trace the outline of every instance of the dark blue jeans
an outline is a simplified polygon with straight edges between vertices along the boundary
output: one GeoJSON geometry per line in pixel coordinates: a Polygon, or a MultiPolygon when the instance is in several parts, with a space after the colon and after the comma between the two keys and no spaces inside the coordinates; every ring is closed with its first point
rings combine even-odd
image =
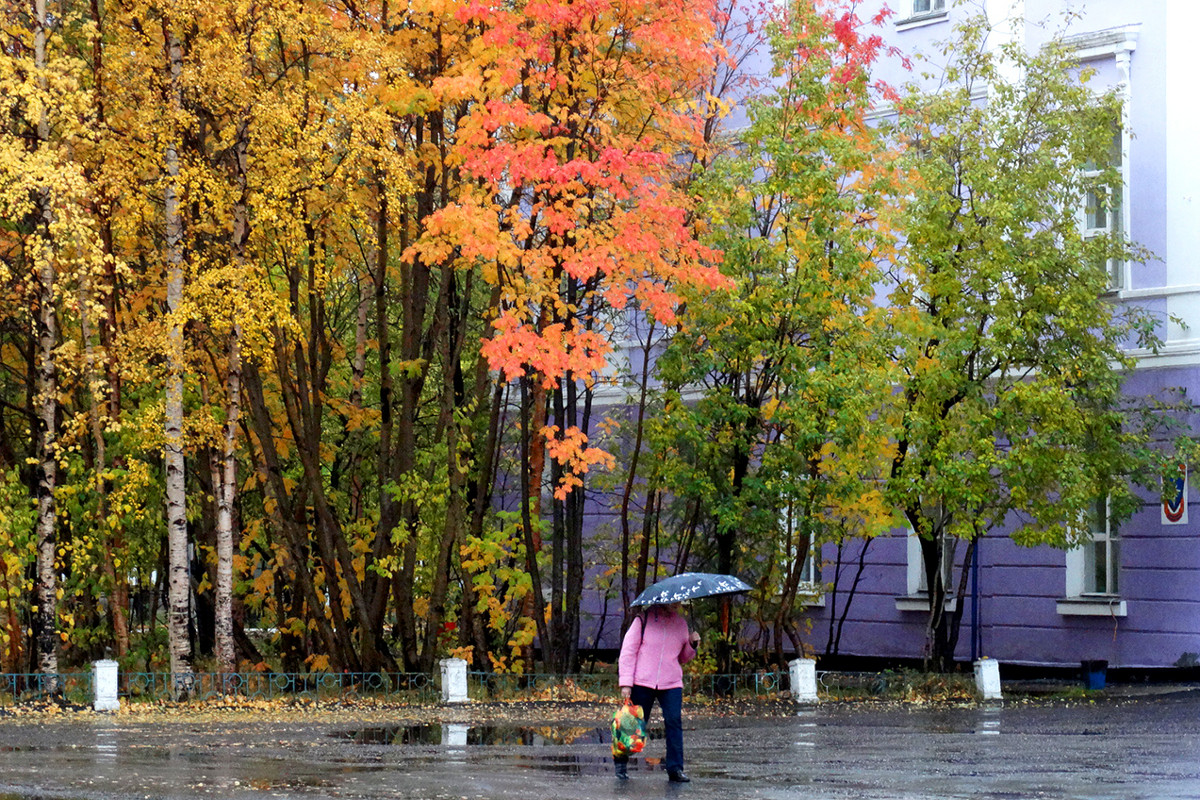
{"type": "Polygon", "coordinates": [[[682,705],[682,688],[663,689],[659,690],[635,684],[631,689],[631,701],[642,708],[644,717],[648,725],[651,710],[655,702],[658,702],[664,720],[666,747],[665,765],[668,771],[678,772],[683,770],[684,762],[682,723],[681,717],[682,705]]]}

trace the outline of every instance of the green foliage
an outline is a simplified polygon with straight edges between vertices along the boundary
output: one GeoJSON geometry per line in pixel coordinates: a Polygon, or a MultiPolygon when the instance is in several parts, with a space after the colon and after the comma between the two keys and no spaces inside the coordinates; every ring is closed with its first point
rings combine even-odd
{"type": "Polygon", "coordinates": [[[894,383],[884,315],[874,306],[875,287],[884,277],[879,264],[890,250],[892,236],[880,219],[880,211],[895,203],[900,179],[883,140],[865,118],[872,101],[867,72],[879,43],[862,30],[839,28],[836,15],[800,2],[770,27],[775,86],[749,103],[749,127],[738,131],[738,143],[697,182],[730,288],[692,295],[679,329],[656,366],[663,384],[663,411],[649,428],[665,488],[677,499],[679,519],[707,521],[709,547],[697,543],[698,554],[719,571],[752,570],[761,586],[756,617],[794,630],[799,571],[811,545],[848,534],[872,536],[890,526],[893,515],[874,486],[887,464],[890,443],[872,419],[894,383]]]}
{"type": "Polygon", "coordinates": [[[981,15],[960,24],[942,52],[948,63],[934,90],[911,89],[893,131],[918,179],[900,219],[906,235],[890,296],[896,360],[903,377],[884,414],[898,447],[886,493],[925,541],[925,568],[931,591],[933,657],[941,660],[952,650],[957,622],[942,615],[942,548],[934,543],[948,537],[972,540],[989,530],[1015,525],[1013,539],[1024,545],[1072,546],[1087,535],[1086,511],[1096,498],[1107,495],[1126,517],[1137,506],[1134,484],[1158,484],[1159,463],[1150,446],[1151,428],[1163,421],[1131,418],[1123,408],[1122,380],[1133,363],[1128,346],[1156,347],[1159,328],[1137,307],[1113,304],[1107,297],[1107,260],[1144,261],[1147,255],[1118,233],[1086,240],[1079,219],[1089,187],[1100,181],[1117,198],[1122,176],[1108,154],[1122,119],[1117,91],[1097,92],[1079,75],[1071,54],[1058,40],[1032,53],[1020,43],[989,47],[987,22],[981,15]]]}

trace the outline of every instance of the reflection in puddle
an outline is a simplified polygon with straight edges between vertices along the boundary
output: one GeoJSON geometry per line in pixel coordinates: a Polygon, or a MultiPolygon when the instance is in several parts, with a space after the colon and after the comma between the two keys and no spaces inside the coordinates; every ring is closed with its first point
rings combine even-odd
{"type": "Polygon", "coordinates": [[[96,759],[97,763],[110,763],[116,761],[118,752],[117,737],[115,731],[107,729],[98,729],[96,732],[96,741],[95,745],[96,759]]]}
{"type": "Polygon", "coordinates": [[[545,746],[587,744],[611,744],[611,734],[607,729],[591,726],[546,725],[542,726],[520,725],[471,725],[452,723],[387,726],[355,730],[333,734],[340,738],[349,739],[358,744],[385,745],[435,745],[458,746],[476,745],[545,746]]]}
{"type": "MultiPolygon", "coordinates": [[[[530,756],[518,757],[518,764],[524,767],[537,769],[576,777],[586,775],[598,775],[612,773],[612,762],[611,758],[601,756],[568,754],[555,756],[530,756]]],[[[637,759],[632,759],[629,766],[630,771],[638,769],[637,759]]]]}
{"type": "Polygon", "coordinates": [[[975,733],[985,735],[998,735],[1001,729],[1000,712],[1000,708],[993,706],[985,706],[981,711],[976,726],[975,733]]]}
{"type": "Polygon", "coordinates": [[[794,747],[816,747],[815,736],[818,728],[815,711],[810,708],[803,708],[797,713],[795,722],[796,733],[794,747]]]}

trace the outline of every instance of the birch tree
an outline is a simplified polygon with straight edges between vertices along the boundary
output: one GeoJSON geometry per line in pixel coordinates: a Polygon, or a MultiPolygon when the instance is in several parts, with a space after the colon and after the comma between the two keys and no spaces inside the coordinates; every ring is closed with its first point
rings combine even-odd
{"type": "Polygon", "coordinates": [[[167,373],[165,396],[164,458],[166,475],[167,535],[169,574],[167,611],[171,673],[176,696],[185,698],[190,694],[192,679],[192,650],[189,628],[191,611],[190,564],[187,519],[183,391],[183,377],[185,369],[183,304],[185,269],[184,258],[184,223],[181,205],[180,146],[178,128],[183,112],[182,76],[183,66],[183,49],[170,17],[163,17],[164,85],[168,123],[163,157],[166,290],[168,321],[166,349],[167,373]]]}

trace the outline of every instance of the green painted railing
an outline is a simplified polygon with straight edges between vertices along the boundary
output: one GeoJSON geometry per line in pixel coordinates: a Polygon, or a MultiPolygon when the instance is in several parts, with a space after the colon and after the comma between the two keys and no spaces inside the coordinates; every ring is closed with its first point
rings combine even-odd
{"type": "MultiPolygon", "coordinates": [[[[526,675],[497,674],[474,672],[468,674],[469,694],[473,699],[492,700],[529,698],[551,700],[607,700],[616,696],[618,689],[617,678],[614,674],[526,675]]],[[[684,697],[692,699],[742,697],[768,697],[789,689],[789,674],[785,671],[766,671],[746,674],[684,675],[684,697]]]]}
{"type": "Polygon", "coordinates": [[[92,703],[94,695],[92,671],[87,672],[54,674],[34,673],[0,673],[0,703],[20,703],[59,698],[72,703],[92,703]]]}
{"type": "Polygon", "coordinates": [[[417,702],[430,702],[439,699],[439,685],[431,676],[423,673],[350,672],[340,673],[292,673],[243,672],[239,673],[192,673],[189,677],[159,673],[121,673],[119,677],[119,696],[133,701],[170,699],[177,696],[176,687],[192,699],[202,701],[231,697],[250,699],[297,699],[318,701],[341,700],[365,697],[376,697],[417,702]]]}

